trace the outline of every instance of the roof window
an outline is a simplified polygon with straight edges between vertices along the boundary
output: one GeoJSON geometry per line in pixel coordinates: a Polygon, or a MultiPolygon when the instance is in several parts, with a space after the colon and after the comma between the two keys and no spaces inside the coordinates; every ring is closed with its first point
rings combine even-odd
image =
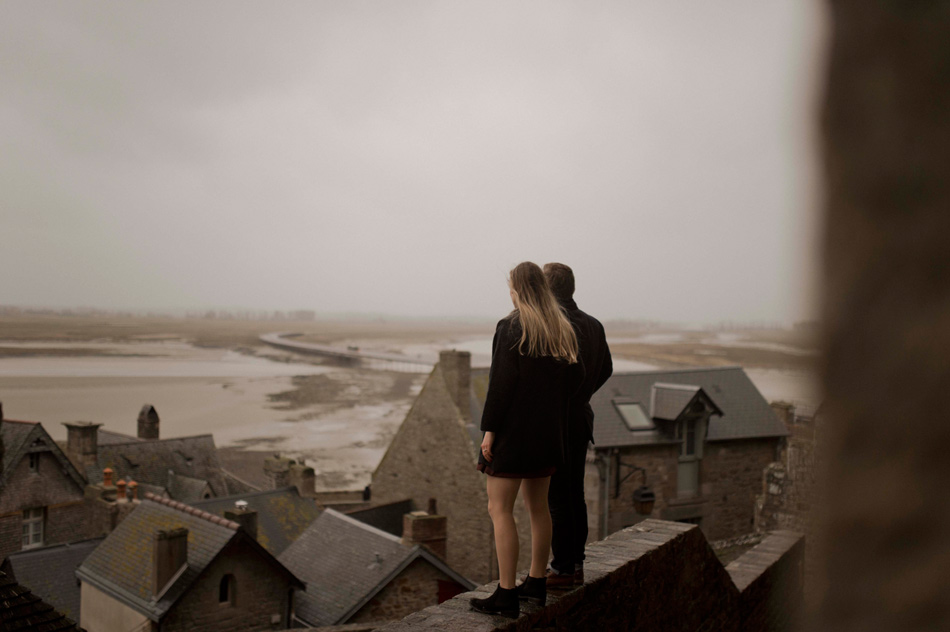
{"type": "Polygon", "coordinates": [[[655,427],[653,422],[647,415],[640,403],[627,399],[614,399],[613,403],[629,430],[633,431],[638,430],[649,430],[655,427]]]}

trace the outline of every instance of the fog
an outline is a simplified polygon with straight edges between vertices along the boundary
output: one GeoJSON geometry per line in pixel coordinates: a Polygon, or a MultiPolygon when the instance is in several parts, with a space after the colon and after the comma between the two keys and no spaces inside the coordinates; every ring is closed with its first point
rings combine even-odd
{"type": "Polygon", "coordinates": [[[0,9],[0,304],[148,309],[234,308],[293,309],[438,317],[497,316],[510,309],[504,277],[519,260],[562,261],[576,270],[579,305],[600,317],[688,321],[794,322],[815,315],[817,187],[816,107],[827,20],[818,1],[626,2],[334,2],[2,3],[0,9]]]}

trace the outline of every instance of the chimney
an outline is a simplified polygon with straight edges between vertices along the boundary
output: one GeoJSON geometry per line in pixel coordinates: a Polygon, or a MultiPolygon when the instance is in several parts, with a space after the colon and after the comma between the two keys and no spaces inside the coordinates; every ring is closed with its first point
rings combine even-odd
{"type": "Polygon", "coordinates": [[[794,405],[790,403],[782,401],[774,401],[769,404],[772,409],[787,428],[790,429],[794,422],[794,405]]]}
{"type": "Polygon", "coordinates": [[[137,418],[138,427],[137,436],[141,439],[159,439],[159,417],[155,407],[149,404],[144,404],[137,418]]]}
{"type": "Polygon", "coordinates": [[[257,539],[258,531],[258,514],[255,510],[250,510],[246,501],[240,500],[235,502],[234,509],[225,510],[224,517],[238,523],[252,538],[257,539]]]}
{"type": "Polygon", "coordinates": [[[433,515],[420,511],[414,511],[403,515],[403,528],[402,543],[409,545],[421,544],[425,546],[442,559],[446,557],[447,520],[446,516],[433,515]]]}
{"type": "Polygon", "coordinates": [[[315,487],[315,472],[313,468],[302,464],[295,464],[290,466],[289,473],[289,484],[294,485],[297,489],[300,496],[306,498],[313,498],[316,496],[315,487]]]}
{"type": "Polygon", "coordinates": [[[120,479],[120,480],[116,482],[117,501],[123,501],[127,500],[126,487],[127,483],[124,479],[120,479]]]}
{"type": "Polygon", "coordinates": [[[152,589],[153,597],[157,599],[163,594],[169,583],[187,562],[187,553],[188,529],[183,527],[170,530],[160,530],[155,533],[153,544],[152,577],[152,589]]]}
{"type": "Polygon", "coordinates": [[[103,424],[87,422],[64,422],[68,432],[67,439],[67,454],[72,462],[77,465],[83,475],[85,475],[86,469],[97,467],[97,451],[98,429],[103,424]]]}
{"type": "Polygon", "coordinates": [[[265,459],[264,466],[265,475],[270,485],[269,489],[278,489],[290,485],[290,468],[294,463],[293,459],[283,458],[278,454],[274,454],[276,456],[265,459]]]}
{"type": "Polygon", "coordinates": [[[440,352],[439,365],[441,371],[451,398],[458,408],[464,421],[471,421],[470,394],[471,353],[466,351],[447,350],[440,352]]]}

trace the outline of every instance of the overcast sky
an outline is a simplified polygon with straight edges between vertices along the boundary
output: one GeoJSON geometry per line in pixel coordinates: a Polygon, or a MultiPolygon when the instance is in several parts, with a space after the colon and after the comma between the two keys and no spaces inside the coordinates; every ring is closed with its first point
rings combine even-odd
{"type": "Polygon", "coordinates": [[[561,261],[575,268],[580,306],[600,317],[689,321],[795,321],[813,315],[818,193],[816,118],[827,25],[818,0],[649,0],[614,2],[356,2],[352,0],[293,2],[45,2],[1,0],[0,10],[0,304],[148,309],[217,308],[308,309],[422,316],[500,316],[510,308],[505,280],[508,269],[522,260],[561,261]]]}

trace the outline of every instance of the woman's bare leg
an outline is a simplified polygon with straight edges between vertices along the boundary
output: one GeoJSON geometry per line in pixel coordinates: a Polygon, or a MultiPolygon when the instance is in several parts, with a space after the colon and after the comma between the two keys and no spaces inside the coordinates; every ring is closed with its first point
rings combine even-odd
{"type": "Polygon", "coordinates": [[[550,482],[550,477],[523,479],[521,487],[525,504],[529,514],[531,527],[532,543],[530,576],[540,578],[545,577],[549,557],[552,534],[552,525],[548,502],[548,493],[550,482]]]}
{"type": "Polygon", "coordinates": [[[488,510],[493,523],[495,542],[499,567],[499,584],[502,588],[511,589],[515,587],[515,578],[519,552],[519,540],[516,526],[513,515],[513,507],[522,479],[487,476],[487,488],[489,505],[488,510]]]}

